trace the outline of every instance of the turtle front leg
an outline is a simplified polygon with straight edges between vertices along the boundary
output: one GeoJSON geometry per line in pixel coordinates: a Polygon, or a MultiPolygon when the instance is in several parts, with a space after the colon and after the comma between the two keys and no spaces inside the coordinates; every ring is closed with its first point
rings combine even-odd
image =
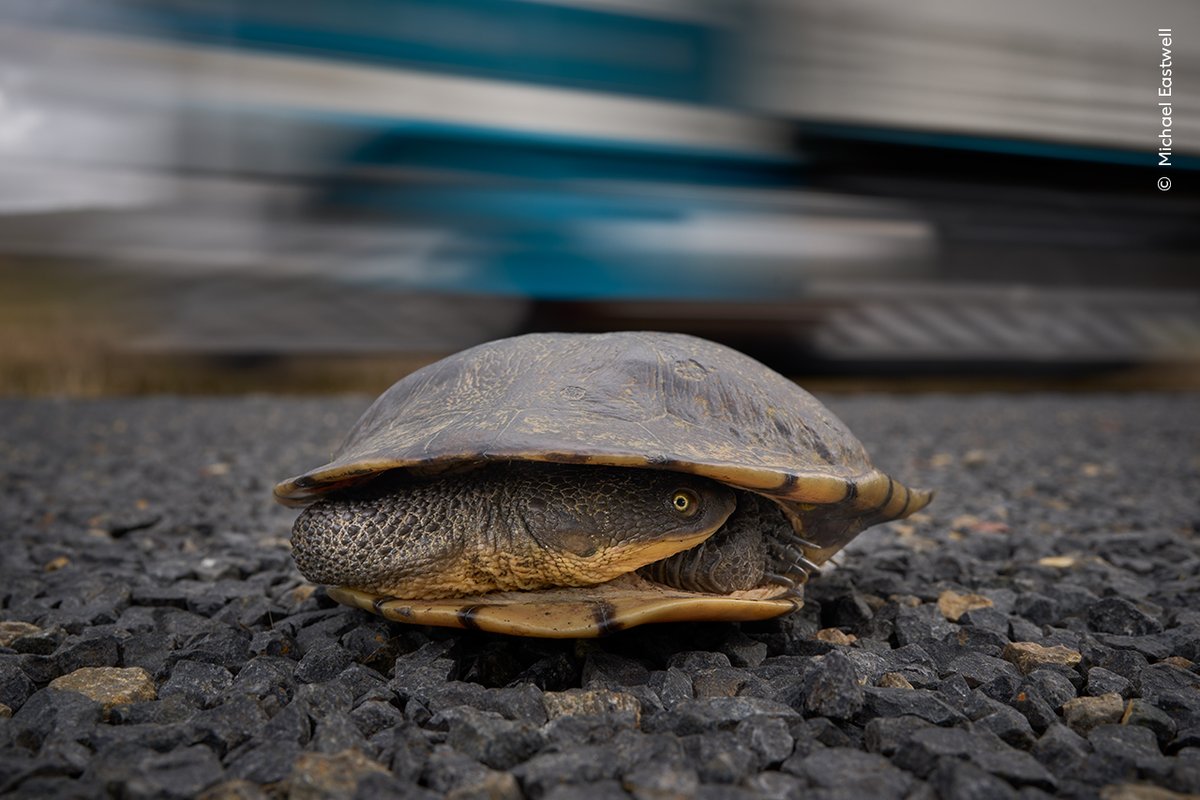
{"type": "Polygon", "coordinates": [[[794,569],[776,566],[790,563],[782,549],[793,534],[791,525],[779,507],[772,502],[752,493],[739,491],[737,495],[737,509],[719,531],[699,545],[637,570],[640,576],[674,588],[717,594],[723,594],[755,588],[766,583],[774,583],[791,588],[804,581],[803,572],[794,575],[794,569]]]}

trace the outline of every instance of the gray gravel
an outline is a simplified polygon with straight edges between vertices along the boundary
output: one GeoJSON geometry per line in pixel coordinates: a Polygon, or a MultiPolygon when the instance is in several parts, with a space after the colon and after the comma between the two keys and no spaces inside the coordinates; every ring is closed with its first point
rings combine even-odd
{"type": "Polygon", "coordinates": [[[1048,396],[832,397],[827,402],[866,443],[881,468],[940,493],[924,515],[867,532],[809,589],[807,607],[788,618],[763,623],[648,626],[599,641],[539,641],[402,626],[337,606],[301,579],[290,562],[286,538],[295,513],[270,502],[270,486],[323,460],[369,399],[0,400],[0,794],[17,797],[589,797],[1023,798],[1112,796],[1159,797],[1146,787],[1200,794],[1200,396],[1048,396]]]}

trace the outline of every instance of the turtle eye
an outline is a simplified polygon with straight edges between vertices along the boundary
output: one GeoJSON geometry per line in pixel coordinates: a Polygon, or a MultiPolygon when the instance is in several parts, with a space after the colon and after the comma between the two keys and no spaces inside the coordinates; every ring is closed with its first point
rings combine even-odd
{"type": "Polygon", "coordinates": [[[696,514],[700,505],[698,496],[690,490],[681,489],[675,491],[671,499],[671,506],[676,513],[685,517],[690,517],[696,514]]]}

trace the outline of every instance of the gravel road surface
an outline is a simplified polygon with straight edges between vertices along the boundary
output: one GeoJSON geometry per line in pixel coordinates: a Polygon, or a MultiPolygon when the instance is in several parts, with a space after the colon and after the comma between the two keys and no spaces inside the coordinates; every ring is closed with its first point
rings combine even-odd
{"type": "Polygon", "coordinates": [[[0,434],[0,795],[17,797],[324,797],[589,798],[628,797],[980,798],[1099,797],[1114,800],[1200,793],[1200,395],[834,396],[823,399],[863,439],[878,465],[906,482],[939,490],[926,513],[864,533],[809,589],[804,610],[765,623],[648,626],[596,641],[541,641],[403,626],[335,605],[299,577],[290,560],[287,535],[295,513],[270,501],[272,483],[322,462],[370,398],[284,399],[1,400],[0,434]]]}

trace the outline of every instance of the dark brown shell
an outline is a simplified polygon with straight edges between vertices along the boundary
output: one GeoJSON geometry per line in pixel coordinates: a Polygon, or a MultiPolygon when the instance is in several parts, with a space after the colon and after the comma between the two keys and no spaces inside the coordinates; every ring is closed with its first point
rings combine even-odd
{"type": "Polygon", "coordinates": [[[732,348],[691,336],[650,331],[600,334],[533,334],[495,341],[460,352],[410,374],[385,391],[361,417],[329,463],[278,484],[274,494],[283,504],[302,505],[329,491],[398,467],[430,471],[489,460],[524,460],[650,468],[690,472],[772,497],[796,515],[820,511],[833,521],[805,531],[821,548],[809,554],[819,564],[868,525],[905,516],[929,503],[930,492],[911,491],[872,466],[860,442],[830,411],[796,384],[732,348]]]}

